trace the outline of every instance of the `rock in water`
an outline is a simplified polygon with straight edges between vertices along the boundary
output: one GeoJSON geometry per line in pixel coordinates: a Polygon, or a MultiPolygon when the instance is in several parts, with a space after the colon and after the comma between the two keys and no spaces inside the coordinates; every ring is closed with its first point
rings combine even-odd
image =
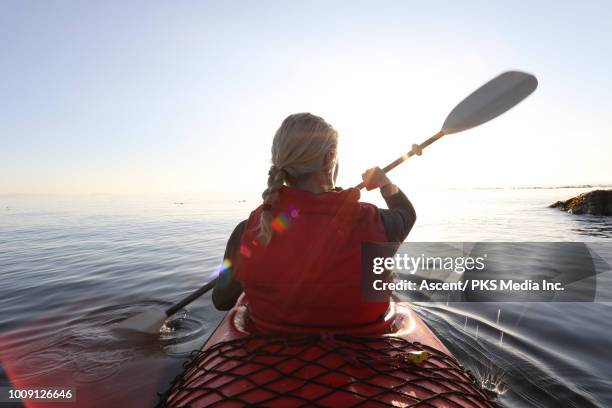
{"type": "Polygon", "coordinates": [[[581,194],[565,201],[559,201],[549,206],[551,208],[558,208],[571,214],[584,214],[608,216],[612,216],[612,190],[597,190],[590,192],[581,194]]]}

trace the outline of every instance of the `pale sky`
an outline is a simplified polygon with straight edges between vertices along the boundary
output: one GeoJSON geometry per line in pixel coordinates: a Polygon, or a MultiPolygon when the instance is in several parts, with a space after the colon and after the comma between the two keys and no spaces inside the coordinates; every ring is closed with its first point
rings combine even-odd
{"type": "Polygon", "coordinates": [[[520,69],[537,75],[540,85],[536,92],[510,112],[478,128],[443,139],[390,174],[398,186],[451,187],[557,185],[612,182],[612,2],[506,1],[393,2],[133,1],[4,1],[0,7],[0,193],[89,193],[262,191],[265,187],[273,133],[287,114],[306,110],[324,117],[340,131],[340,186],[354,186],[365,168],[386,164],[438,131],[449,110],[477,87],[505,70],[520,69]]]}

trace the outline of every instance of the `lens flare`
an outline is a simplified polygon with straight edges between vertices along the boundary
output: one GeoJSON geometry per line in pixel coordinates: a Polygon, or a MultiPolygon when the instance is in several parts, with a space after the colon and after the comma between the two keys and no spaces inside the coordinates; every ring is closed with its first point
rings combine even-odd
{"type": "Polygon", "coordinates": [[[286,230],[289,226],[290,225],[290,221],[288,217],[287,217],[285,213],[280,213],[277,217],[276,216],[272,222],[272,226],[273,230],[277,233],[281,233],[286,230]]]}
{"type": "Polygon", "coordinates": [[[252,252],[250,248],[246,245],[242,244],[239,248],[239,251],[241,255],[247,258],[249,258],[252,256],[252,252]]]}
{"type": "Polygon", "coordinates": [[[229,259],[224,259],[221,264],[220,264],[216,270],[214,275],[218,276],[223,272],[228,269],[232,266],[232,261],[229,259]]]}

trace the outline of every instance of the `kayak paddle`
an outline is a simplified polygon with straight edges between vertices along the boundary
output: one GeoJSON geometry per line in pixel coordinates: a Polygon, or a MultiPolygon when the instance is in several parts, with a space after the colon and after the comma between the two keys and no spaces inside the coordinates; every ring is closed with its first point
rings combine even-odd
{"type": "MultiPolygon", "coordinates": [[[[504,113],[519,103],[534,91],[538,84],[536,77],[530,74],[518,71],[509,71],[501,74],[480,87],[457,105],[449,114],[444,122],[440,131],[419,145],[414,144],[411,150],[382,169],[386,173],[414,155],[421,155],[422,150],[444,136],[449,134],[461,132],[480,125],[504,113]]],[[[363,182],[354,187],[358,189],[364,188],[363,182]]]]}
{"type": "Polygon", "coordinates": [[[213,289],[217,280],[216,278],[210,281],[194,292],[177,303],[165,310],[153,309],[133,316],[121,322],[116,329],[120,330],[133,331],[154,334],[158,333],[165,320],[201,296],[213,289]]]}

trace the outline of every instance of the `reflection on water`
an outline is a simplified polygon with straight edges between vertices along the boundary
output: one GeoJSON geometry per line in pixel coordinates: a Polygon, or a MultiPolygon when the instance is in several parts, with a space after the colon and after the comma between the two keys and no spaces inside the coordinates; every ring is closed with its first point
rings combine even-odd
{"type": "Polygon", "coordinates": [[[2,338],[2,347],[0,351],[3,362],[10,372],[12,381],[27,384],[46,384],[50,381],[55,382],[60,378],[73,386],[79,387],[89,384],[97,386],[106,382],[113,384],[123,367],[130,364],[169,356],[184,357],[204,341],[208,325],[185,311],[174,316],[165,323],[159,336],[144,335],[139,333],[127,333],[114,330],[118,323],[135,314],[140,313],[154,307],[169,307],[169,302],[146,301],[107,307],[94,308],[81,315],[76,315],[74,310],[55,311],[53,319],[41,319],[32,321],[13,330],[2,338]]]}
{"type": "MultiPolygon", "coordinates": [[[[77,401],[90,402],[90,406],[149,406],[158,400],[156,396],[179,373],[186,354],[200,347],[223,315],[213,309],[207,295],[165,324],[158,338],[129,337],[113,331],[115,323],[151,307],[166,307],[202,285],[220,261],[228,234],[259,202],[256,194],[234,197],[162,196],[154,197],[54,197],[0,196],[0,385],[35,385],[64,384],[77,386],[77,401]]],[[[471,369],[487,388],[501,395],[498,401],[505,406],[612,406],[609,351],[612,347],[610,309],[606,304],[505,303],[447,304],[422,303],[416,309],[465,366],[471,369]]],[[[545,206],[583,191],[579,190],[543,190],[494,190],[423,192],[410,194],[420,217],[409,241],[588,241],[597,245],[597,254],[611,263],[612,219],[587,216],[573,216],[545,206]]],[[[602,274],[601,279],[604,299],[612,298],[612,277],[602,274]]]]}
{"type": "Polygon", "coordinates": [[[603,357],[611,342],[602,332],[612,330],[612,322],[608,319],[601,321],[602,312],[611,313],[609,306],[589,303],[562,304],[546,303],[527,303],[435,304],[430,303],[417,306],[417,312],[422,315],[449,348],[467,368],[473,371],[485,387],[493,388],[501,395],[499,401],[502,405],[511,406],[575,407],[610,406],[610,361],[603,357]],[[560,315],[565,315],[570,318],[559,321],[560,315]],[[575,316],[585,316],[578,320],[575,316]]]}
{"type": "MultiPolygon", "coordinates": [[[[203,343],[210,328],[208,323],[199,319],[189,311],[183,311],[165,322],[158,337],[132,332],[122,332],[115,330],[117,323],[136,314],[154,308],[168,307],[170,302],[144,301],[107,307],[93,308],[81,315],[70,309],[54,311],[52,319],[41,318],[17,327],[1,338],[0,354],[4,366],[13,384],[25,387],[46,386],[56,384],[76,387],[79,393],[88,396],[87,400],[80,398],[83,403],[89,400],[105,402],[98,405],[105,406],[126,403],[125,394],[129,394],[135,378],[141,378],[136,384],[149,390],[149,397],[131,402],[130,406],[148,406],[153,402],[157,388],[171,379],[177,370],[178,362],[203,343]],[[115,400],[112,395],[100,395],[106,387],[114,390],[124,389],[115,400]],[[134,366],[147,368],[139,372],[139,377],[134,377],[132,371],[134,366]]],[[[94,403],[87,406],[98,406],[94,403]]]]}
{"type": "Polygon", "coordinates": [[[612,235],[612,222],[609,217],[601,217],[585,215],[575,216],[575,226],[572,230],[574,233],[588,237],[604,238],[610,238],[612,235]]]}

